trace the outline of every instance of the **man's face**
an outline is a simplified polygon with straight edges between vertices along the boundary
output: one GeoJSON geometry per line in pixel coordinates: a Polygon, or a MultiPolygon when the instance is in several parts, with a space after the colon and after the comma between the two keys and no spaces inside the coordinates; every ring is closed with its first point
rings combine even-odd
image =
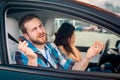
{"type": "Polygon", "coordinates": [[[24,25],[27,31],[27,34],[25,33],[27,37],[28,41],[29,40],[34,44],[38,45],[38,44],[42,45],[46,43],[47,39],[46,32],[44,27],[41,21],[37,18],[33,18],[33,19],[25,23],[24,25]]]}

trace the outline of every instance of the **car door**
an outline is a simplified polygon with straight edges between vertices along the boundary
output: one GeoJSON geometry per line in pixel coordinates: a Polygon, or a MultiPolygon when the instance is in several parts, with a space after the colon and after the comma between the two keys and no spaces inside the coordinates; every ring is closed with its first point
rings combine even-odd
{"type": "MultiPolygon", "coordinates": [[[[66,2],[62,1],[50,0],[52,1],[47,0],[45,1],[43,0],[39,1],[9,1],[4,4],[1,9],[1,18],[0,16],[1,22],[0,28],[1,34],[0,47],[2,52],[0,52],[1,56],[0,55],[2,63],[0,66],[0,70],[1,78],[4,79],[42,79],[46,80],[51,79],[55,79],[59,80],[61,79],[65,80],[80,79],[97,79],[101,80],[106,79],[104,80],[111,79],[116,79],[120,78],[119,75],[119,74],[110,73],[92,72],[85,71],[81,72],[82,71],[63,70],[55,69],[43,68],[29,67],[31,66],[16,65],[13,61],[12,63],[10,59],[13,55],[14,58],[14,53],[11,57],[11,50],[14,49],[10,47],[9,43],[9,39],[15,42],[8,34],[10,30],[12,32],[18,31],[18,35],[22,35],[21,34],[20,30],[15,29],[14,26],[10,26],[8,24],[8,20],[7,22],[8,17],[14,18],[17,22],[19,22],[21,17],[26,14],[29,13],[33,13],[37,14],[41,18],[43,22],[46,26],[51,23],[52,25],[49,27],[48,32],[49,33],[50,28],[51,30],[54,29],[54,30],[50,32],[55,32],[51,34],[54,34],[57,30],[56,25],[54,25],[56,21],[56,19],[59,19],[59,21],[62,17],[62,20],[69,19],[69,21],[72,20],[82,21],[86,23],[86,25],[88,25],[87,23],[100,25],[114,32],[118,35],[120,34],[120,30],[119,23],[120,18],[117,17],[111,14],[108,15],[107,13],[99,10],[94,9],[86,5],[82,4],[81,5],[77,3],[73,2],[73,3],[65,1],[66,2]],[[10,77],[4,77],[4,75],[8,75],[10,77]],[[10,27],[9,29],[8,26],[10,27]]],[[[90,45],[88,46],[81,45],[76,45],[77,47],[81,49],[82,48],[84,53],[87,50],[90,45]]],[[[13,35],[11,35],[11,36],[17,40],[16,36],[13,35]]],[[[16,45],[17,47],[17,44],[13,43],[10,45],[16,45]]]]}

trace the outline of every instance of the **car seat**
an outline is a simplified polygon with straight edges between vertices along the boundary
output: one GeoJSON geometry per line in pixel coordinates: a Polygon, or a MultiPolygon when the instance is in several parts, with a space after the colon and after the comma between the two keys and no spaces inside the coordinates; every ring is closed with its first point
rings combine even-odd
{"type": "MultiPolygon", "coordinates": [[[[8,33],[17,40],[18,40],[19,34],[19,29],[17,20],[13,19],[15,18],[7,17],[6,24],[6,28],[8,33]]],[[[15,64],[16,63],[14,59],[15,52],[17,49],[18,43],[17,43],[9,38],[7,39],[8,43],[8,56],[9,64],[15,64]]]]}
{"type": "Polygon", "coordinates": [[[55,38],[54,29],[54,19],[52,18],[50,19],[48,19],[45,24],[45,28],[46,30],[48,42],[53,42],[55,38]]]}

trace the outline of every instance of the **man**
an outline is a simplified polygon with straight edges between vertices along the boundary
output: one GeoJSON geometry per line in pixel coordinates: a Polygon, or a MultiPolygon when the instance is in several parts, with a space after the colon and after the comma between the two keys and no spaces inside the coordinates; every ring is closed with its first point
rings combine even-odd
{"type": "Polygon", "coordinates": [[[16,51],[15,59],[16,59],[17,64],[27,65],[32,66],[45,67],[49,67],[57,69],[66,69],[66,70],[70,69],[75,70],[79,70],[84,71],[88,65],[89,62],[91,58],[98,54],[103,48],[103,44],[99,41],[97,41],[89,48],[85,57],[81,62],[75,62],[71,59],[67,59],[63,57],[57,48],[53,43],[47,43],[47,41],[46,32],[44,27],[41,21],[36,15],[32,14],[28,14],[23,17],[20,22],[20,28],[23,34],[23,36],[28,40],[24,40],[22,43],[20,40],[18,47],[18,51],[16,51]]]}

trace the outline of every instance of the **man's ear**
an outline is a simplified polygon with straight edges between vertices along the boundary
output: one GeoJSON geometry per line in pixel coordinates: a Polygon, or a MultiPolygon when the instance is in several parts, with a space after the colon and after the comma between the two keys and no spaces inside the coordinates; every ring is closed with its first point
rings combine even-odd
{"type": "Polygon", "coordinates": [[[29,40],[29,37],[27,33],[23,33],[23,35],[25,38],[29,40]]]}

